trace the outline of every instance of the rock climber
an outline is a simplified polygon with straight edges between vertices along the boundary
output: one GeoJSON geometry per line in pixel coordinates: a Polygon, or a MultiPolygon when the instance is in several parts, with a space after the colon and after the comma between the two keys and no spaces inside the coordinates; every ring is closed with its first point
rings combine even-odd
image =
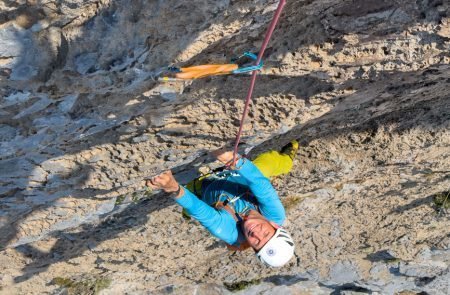
{"type": "Polygon", "coordinates": [[[253,162],[245,158],[238,156],[233,164],[233,152],[222,150],[214,151],[213,155],[222,163],[232,169],[226,169],[222,172],[209,174],[196,179],[185,186],[180,185],[169,170],[146,181],[146,185],[154,189],[161,189],[173,195],[177,203],[183,207],[183,211],[197,220],[214,236],[226,242],[230,250],[244,250],[251,247],[262,262],[273,267],[280,267],[286,264],[294,254],[294,241],[285,229],[281,227],[285,220],[285,211],[276,191],[269,180],[270,177],[288,173],[292,168],[294,158],[298,149],[298,142],[294,140],[282,148],[280,152],[272,150],[259,155],[253,162]]]}

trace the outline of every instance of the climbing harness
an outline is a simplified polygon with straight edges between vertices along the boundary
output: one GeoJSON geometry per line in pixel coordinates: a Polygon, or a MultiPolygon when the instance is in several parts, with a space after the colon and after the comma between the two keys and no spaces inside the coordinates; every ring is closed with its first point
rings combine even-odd
{"type": "MultiPolygon", "coordinates": [[[[248,206],[245,207],[241,212],[237,213],[235,209],[234,203],[238,200],[242,198],[242,197],[247,200],[250,201],[251,197],[250,191],[246,192],[232,198],[226,199],[222,202],[223,201],[218,201],[214,206],[215,208],[220,209],[222,208],[229,212],[233,217],[237,223],[239,223],[243,222],[243,217],[241,216],[246,216],[252,208],[248,206]]],[[[252,203],[255,208],[255,210],[259,212],[259,208],[255,199],[252,203]]]]}
{"type": "MultiPolygon", "coordinates": [[[[255,209],[259,211],[258,203],[256,198],[249,189],[235,196],[224,193],[216,196],[216,202],[212,206],[218,209],[224,209],[229,212],[238,223],[242,221],[242,215],[246,215],[251,209],[255,209]],[[238,213],[236,213],[235,204],[239,199],[243,199],[251,203],[254,208],[250,207],[247,205],[238,213]],[[223,196],[225,198],[222,202],[223,196]]],[[[224,165],[210,172],[195,179],[188,184],[187,184],[186,188],[193,192],[198,198],[202,199],[202,195],[207,194],[208,188],[213,183],[216,181],[227,181],[227,178],[239,176],[237,172],[228,169],[224,165]]],[[[182,213],[184,217],[188,217],[189,215],[184,209],[182,213]]],[[[236,185],[240,185],[237,182],[236,185]]]]}
{"type": "Polygon", "coordinates": [[[167,76],[159,77],[157,81],[166,82],[179,81],[203,78],[208,76],[212,76],[234,74],[241,74],[260,70],[263,66],[263,62],[259,61],[256,65],[241,64],[240,62],[246,58],[250,59],[253,62],[257,60],[257,56],[250,52],[246,52],[238,57],[231,60],[232,64],[221,64],[201,65],[189,67],[168,67],[165,72],[173,76],[167,76]]]}

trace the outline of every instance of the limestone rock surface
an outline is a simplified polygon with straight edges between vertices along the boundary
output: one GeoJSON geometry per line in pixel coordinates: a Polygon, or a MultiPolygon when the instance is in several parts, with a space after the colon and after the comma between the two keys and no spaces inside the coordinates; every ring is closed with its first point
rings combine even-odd
{"type": "Polygon", "coordinates": [[[450,18],[448,1],[430,0],[308,0],[288,1],[264,58],[265,66],[259,73],[254,96],[244,130],[241,149],[251,158],[268,149],[278,150],[294,138],[301,144],[292,173],[272,180],[288,212],[286,227],[297,242],[295,259],[281,269],[270,269],[258,264],[251,252],[229,253],[221,242],[210,236],[197,222],[184,220],[178,207],[166,195],[144,189],[144,179],[171,168],[181,183],[187,183],[202,171],[218,166],[207,152],[233,142],[244,106],[244,98],[250,82],[248,75],[219,76],[185,82],[160,83],[155,79],[166,67],[227,62],[246,51],[257,52],[278,2],[273,0],[113,1],[109,0],[15,1],[0,0],[0,294],[43,294],[82,293],[79,287],[100,288],[103,294],[228,294],[240,286],[246,287],[234,294],[420,294],[450,294],[450,220],[446,197],[450,192],[450,18]]]}

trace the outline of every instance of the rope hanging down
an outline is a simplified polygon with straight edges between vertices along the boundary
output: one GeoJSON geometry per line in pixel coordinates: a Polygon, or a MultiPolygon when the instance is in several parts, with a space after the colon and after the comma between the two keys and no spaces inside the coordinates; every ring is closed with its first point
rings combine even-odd
{"type": "MultiPolygon", "coordinates": [[[[246,99],[243,114],[240,122],[240,126],[236,138],[233,155],[232,165],[234,165],[237,156],[238,148],[242,133],[244,122],[248,112],[249,105],[251,100],[255,85],[257,75],[257,71],[253,71],[251,79],[250,86],[246,99]]],[[[286,0],[280,0],[277,9],[268,29],[264,40],[258,55],[255,65],[259,65],[262,59],[264,53],[269,42],[280,17],[282,11],[286,3],[286,0]]]]}

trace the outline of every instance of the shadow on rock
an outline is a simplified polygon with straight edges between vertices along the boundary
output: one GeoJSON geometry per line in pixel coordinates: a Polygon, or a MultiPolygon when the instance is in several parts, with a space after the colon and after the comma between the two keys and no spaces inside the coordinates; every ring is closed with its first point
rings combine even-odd
{"type": "Polygon", "coordinates": [[[57,236],[58,240],[48,253],[44,253],[36,249],[29,245],[18,246],[16,249],[27,257],[31,258],[33,262],[29,264],[23,269],[24,275],[15,278],[16,283],[23,282],[40,273],[45,272],[50,265],[77,257],[88,251],[95,252],[95,246],[106,240],[112,239],[125,230],[132,228],[137,228],[147,223],[150,214],[155,211],[158,211],[172,204],[172,200],[162,197],[164,194],[158,194],[149,199],[144,200],[136,204],[131,205],[121,212],[112,216],[108,217],[98,225],[82,225],[82,231],[78,233],[58,232],[51,235],[56,238],[57,236]]]}

